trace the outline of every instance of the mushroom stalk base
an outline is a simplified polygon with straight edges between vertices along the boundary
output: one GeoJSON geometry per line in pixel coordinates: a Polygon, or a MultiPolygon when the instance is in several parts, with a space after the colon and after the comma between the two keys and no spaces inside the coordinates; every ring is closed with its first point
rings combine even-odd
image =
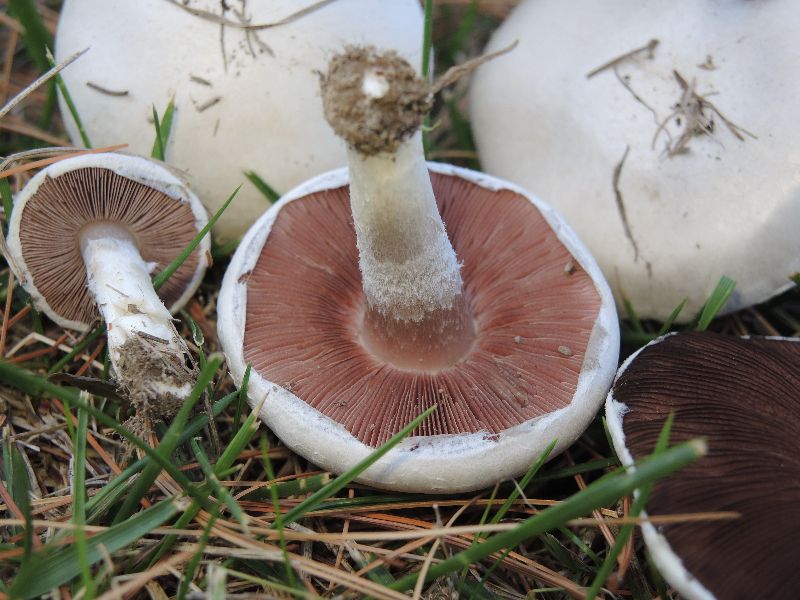
{"type": "Polygon", "coordinates": [[[422,147],[421,134],[417,133],[399,146],[397,152],[363,156],[351,148],[349,157],[351,206],[356,232],[362,283],[367,303],[364,319],[362,337],[366,347],[380,358],[401,367],[432,369],[452,365],[467,353],[474,339],[474,326],[464,297],[460,266],[438,211],[422,147]]]}
{"type": "Polygon", "coordinates": [[[172,416],[174,410],[190,393],[194,385],[195,373],[187,346],[174,327],[171,315],[154,290],[149,272],[155,266],[144,261],[131,235],[123,228],[109,224],[97,223],[81,231],[80,245],[87,272],[88,286],[107,325],[108,350],[111,363],[118,382],[129,394],[133,404],[146,403],[150,415],[157,418],[172,416]]]}
{"type": "Polygon", "coordinates": [[[388,317],[373,309],[366,308],[361,331],[361,343],[375,357],[398,368],[417,371],[434,371],[455,365],[469,353],[475,337],[474,328],[471,316],[463,296],[459,296],[455,300],[452,309],[433,311],[419,321],[404,320],[388,317]]]}

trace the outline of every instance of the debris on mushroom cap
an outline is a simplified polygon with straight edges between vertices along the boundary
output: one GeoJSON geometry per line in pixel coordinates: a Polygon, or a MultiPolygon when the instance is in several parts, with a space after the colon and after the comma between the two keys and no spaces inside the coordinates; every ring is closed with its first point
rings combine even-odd
{"type": "Polygon", "coordinates": [[[487,172],[516,181],[554,204],[587,244],[610,281],[619,303],[624,296],[640,316],[664,319],[685,296],[688,300],[680,318],[688,320],[701,306],[723,274],[737,281],[737,291],[725,307],[726,312],[755,303],[790,287],[789,276],[800,270],[800,184],[797,178],[796,141],[800,135],[800,109],[791,86],[800,68],[800,15],[795,0],[708,2],[687,2],[678,10],[673,0],[633,3],[622,0],[591,0],[575,3],[554,0],[523,0],[491,40],[488,51],[518,39],[520,45],[511,53],[478,69],[470,90],[470,114],[481,162],[487,172]]]}
{"type": "Polygon", "coordinates": [[[514,186],[472,171],[429,163],[435,190],[454,245],[462,261],[465,290],[480,337],[471,352],[454,366],[430,371],[399,368],[375,358],[361,345],[359,331],[364,308],[353,227],[349,211],[346,169],[318,177],[288,194],[250,229],[227,270],[218,302],[219,337],[235,381],[240,382],[247,364],[253,364],[248,390],[253,405],[267,396],[260,415],[284,442],[311,461],[336,472],[346,470],[435,402],[439,409],[415,432],[364,474],[361,481],[384,488],[433,492],[475,489],[523,473],[548,444],[557,438],[560,451],[579,435],[595,414],[616,367],[619,335],[612,298],[594,262],[565,223],[550,208],[514,186]],[[569,357],[559,351],[560,345],[572,349],[569,357]],[[570,262],[576,267],[567,274],[563,266],[570,262]]]}
{"type": "MultiPolygon", "coordinates": [[[[166,151],[168,162],[186,170],[191,186],[213,214],[242,181],[242,172],[251,170],[280,193],[312,176],[345,165],[345,147],[323,119],[316,72],[324,68],[330,55],[352,42],[379,44],[396,50],[417,66],[421,61],[423,19],[419,0],[338,0],[334,2],[220,2],[216,0],[141,0],[111,3],[106,0],[74,0],[63,3],[56,40],[56,57],[64,57],[90,46],[89,51],[62,74],[93,145],[125,142],[133,152],[148,154],[153,142],[152,108],[162,115],[173,97],[176,107],[166,151]]],[[[245,182],[232,208],[225,213],[215,227],[215,236],[221,240],[236,239],[269,207],[269,201],[252,184],[245,182]]],[[[63,119],[73,142],[81,142],[76,126],[68,116],[63,119]]],[[[62,101],[62,114],[69,115],[62,101]]]]}
{"type": "Polygon", "coordinates": [[[786,599],[796,597],[797,540],[800,535],[800,354],[800,339],[760,338],[738,338],[708,333],[685,333],[667,336],[645,347],[622,366],[606,404],[606,415],[616,452],[627,465],[652,451],[667,415],[675,413],[671,437],[673,443],[704,436],[709,446],[709,455],[654,486],[645,509],[650,517],[663,514],[733,512],[741,514],[740,519],[677,523],[657,528],[647,522],[642,531],[654,560],[667,581],[688,598],[755,598],[786,599]]]}

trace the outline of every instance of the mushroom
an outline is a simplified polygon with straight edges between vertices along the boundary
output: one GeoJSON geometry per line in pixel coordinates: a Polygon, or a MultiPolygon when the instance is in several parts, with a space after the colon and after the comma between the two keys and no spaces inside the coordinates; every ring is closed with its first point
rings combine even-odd
{"type": "Polygon", "coordinates": [[[550,0],[523,0],[491,40],[489,51],[519,39],[516,51],[478,69],[470,90],[470,113],[481,162],[488,172],[516,182],[551,200],[585,241],[611,283],[619,304],[627,298],[640,316],[665,319],[684,297],[689,299],[680,318],[687,321],[699,310],[723,274],[737,281],[737,290],[725,306],[725,313],[756,303],[791,287],[789,276],[800,271],[800,186],[797,141],[800,131],[800,107],[790,86],[800,70],[800,13],[794,0],[688,2],[677,8],[674,1],[587,0],[579,3],[550,0]]]}
{"type": "Polygon", "coordinates": [[[617,363],[619,336],[612,296],[591,256],[564,221],[548,206],[517,187],[481,173],[424,161],[419,127],[431,101],[428,85],[396,53],[353,47],[333,58],[322,84],[326,117],[347,142],[350,167],[321,175],[290,191],[249,229],[226,272],[218,303],[218,331],[232,376],[238,385],[251,364],[248,393],[254,407],[262,403],[261,418],[293,450],[334,473],[350,468],[434,403],[437,411],[360,477],[361,482],[386,489],[439,492],[476,489],[523,473],[555,438],[559,452],[577,438],[593,417],[610,384],[617,363]]]}
{"type": "Polygon", "coordinates": [[[207,267],[209,243],[207,236],[156,294],[150,276],[165,267],[188,246],[208,221],[201,203],[182,181],[164,167],[151,160],[131,155],[103,153],[66,158],[40,171],[17,196],[10,221],[8,239],[9,262],[37,308],[63,327],[85,332],[96,320],[98,311],[106,323],[109,357],[116,377],[140,415],[142,406],[147,410],[144,416],[166,416],[188,396],[194,384],[195,370],[185,341],[176,331],[170,312],[178,310],[193,295],[207,267]]]}
{"type": "MultiPolygon", "coordinates": [[[[67,0],[62,8],[56,39],[56,56],[62,58],[90,46],[89,52],[62,74],[92,144],[99,146],[126,142],[133,153],[149,154],[153,141],[152,106],[162,112],[173,97],[176,109],[167,147],[167,161],[186,171],[190,185],[213,214],[243,179],[243,171],[253,171],[280,193],[314,175],[346,164],[345,148],[323,120],[315,72],[324,68],[330,55],[348,43],[378,43],[396,50],[416,64],[421,62],[423,18],[418,0],[342,0],[322,2],[307,0],[301,2],[190,0],[139,0],[132,2],[101,0],[67,0]]],[[[246,182],[237,197],[235,209],[227,211],[214,227],[215,236],[220,242],[235,240],[268,208],[269,202],[255,186],[246,182]]],[[[73,143],[82,144],[77,127],[68,116],[64,118],[73,143]]],[[[68,115],[62,98],[62,114],[68,115]]]]}
{"type": "Polygon", "coordinates": [[[682,333],[664,337],[643,348],[623,364],[606,403],[606,417],[616,453],[627,466],[652,451],[666,417],[674,412],[671,441],[677,442],[700,436],[707,438],[709,455],[657,484],[647,500],[647,517],[664,514],[732,511],[741,515],[739,519],[680,523],[657,527],[647,520],[641,528],[652,558],[669,584],[689,599],[796,598],[797,542],[800,532],[800,339],[772,338],[738,338],[709,333],[682,333]]]}

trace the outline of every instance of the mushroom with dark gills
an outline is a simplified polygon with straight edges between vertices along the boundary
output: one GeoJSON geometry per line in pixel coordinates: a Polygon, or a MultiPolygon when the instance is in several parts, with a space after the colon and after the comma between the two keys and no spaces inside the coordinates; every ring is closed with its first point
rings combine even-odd
{"type": "Polygon", "coordinates": [[[193,295],[206,269],[209,244],[207,236],[156,294],[150,276],[167,265],[187,247],[207,222],[205,211],[197,198],[172,172],[154,161],[131,155],[104,153],[85,155],[61,160],[38,173],[16,197],[9,227],[8,246],[10,264],[37,307],[62,327],[86,331],[100,314],[106,322],[109,358],[117,381],[130,398],[140,417],[164,417],[187,397],[194,384],[195,370],[186,343],[176,330],[169,310],[176,311],[193,295]]]}
{"type": "Polygon", "coordinates": [[[797,595],[798,540],[800,536],[800,339],[770,338],[739,338],[708,333],[682,333],[659,339],[639,351],[622,366],[605,406],[608,426],[617,454],[627,466],[652,452],[666,417],[673,412],[672,443],[701,436],[707,440],[709,455],[655,485],[646,504],[647,517],[666,514],[728,512],[740,514],[735,520],[676,523],[657,528],[647,519],[641,529],[653,560],[666,580],[682,595],[693,600],[795,599],[797,595]]]}
{"type": "Polygon", "coordinates": [[[218,302],[218,331],[234,381],[241,382],[247,364],[252,365],[248,391],[252,405],[263,403],[260,416],[287,445],[316,464],[338,473],[350,468],[431,405],[439,407],[419,428],[360,476],[362,482],[389,489],[437,492],[476,489],[523,473],[554,438],[560,451],[573,441],[593,418],[612,380],[618,358],[618,327],[612,296],[595,263],[573,232],[551,208],[512,185],[474,171],[424,161],[419,127],[430,103],[430,89],[396,53],[351,47],[333,59],[321,85],[326,114],[335,131],[347,141],[350,167],[319,176],[292,190],[251,227],[227,270],[218,302]]]}

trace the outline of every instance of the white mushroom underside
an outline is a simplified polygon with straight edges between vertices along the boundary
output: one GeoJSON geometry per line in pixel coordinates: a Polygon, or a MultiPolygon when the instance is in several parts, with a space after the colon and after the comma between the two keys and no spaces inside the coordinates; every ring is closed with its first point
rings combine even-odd
{"type": "MultiPolygon", "coordinates": [[[[431,438],[413,437],[405,439],[365,472],[358,481],[378,487],[405,491],[452,492],[476,489],[523,474],[554,438],[558,440],[554,453],[563,450],[585,429],[601,404],[615,372],[619,345],[617,318],[611,294],[594,260],[572,231],[551,208],[514,186],[488,176],[448,165],[429,163],[430,171],[458,176],[489,189],[508,189],[527,197],[540,211],[594,282],[601,299],[601,309],[591,334],[576,392],[570,405],[551,414],[523,423],[493,437],[482,431],[472,434],[439,436],[431,438]]],[[[375,450],[354,438],[344,427],[312,408],[297,396],[253,372],[249,380],[248,396],[251,406],[256,407],[264,400],[260,416],[288,446],[314,463],[333,472],[344,472],[375,450]]],[[[219,335],[233,379],[239,386],[246,368],[242,350],[247,303],[246,279],[240,276],[253,269],[278,213],[287,203],[311,193],[342,186],[348,182],[348,170],[340,169],[320,176],[294,189],[252,226],[240,245],[225,276],[219,298],[219,335]]]]}

